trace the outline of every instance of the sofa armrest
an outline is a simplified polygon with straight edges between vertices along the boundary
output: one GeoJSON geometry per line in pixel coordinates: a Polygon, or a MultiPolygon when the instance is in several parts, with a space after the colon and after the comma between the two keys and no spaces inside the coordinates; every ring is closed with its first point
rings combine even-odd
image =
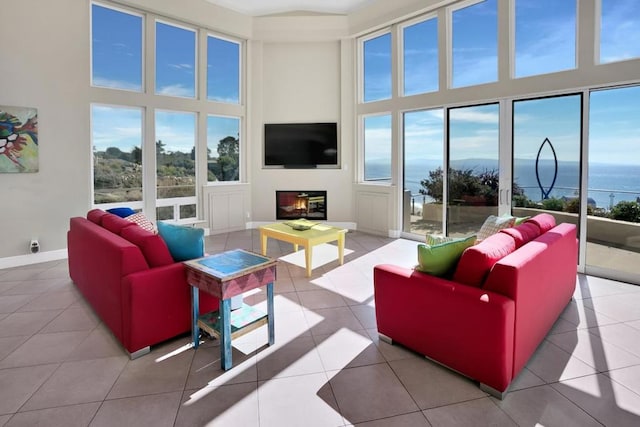
{"type": "MultiPolygon", "coordinates": [[[[190,330],[191,326],[191,286],[187,283],[183,263],[176,263],[150,269],[125,276],[122,281],[124,338],[125,346],[131,353],[149,345],[160,342],[190,330]]],[[[218,300],[213,296],[200,292],[200,312],[203,313],[218,309],[218,300]]]]}
{"type": "Polygon", "coordinates": [[[512,378],[515,307],[514,301],[502,295],[457,283],[409,269],[391,265],[379,265],[374,268],[375,305],[378,331],[391,339],[498,390],[505,390],[512,378]]]}

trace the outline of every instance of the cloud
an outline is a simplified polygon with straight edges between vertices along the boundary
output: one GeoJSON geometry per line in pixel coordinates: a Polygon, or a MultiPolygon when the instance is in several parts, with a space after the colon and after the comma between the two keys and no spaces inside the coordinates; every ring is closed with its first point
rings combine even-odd
{"type": "Polygon", "coordinates": [[[189,98],[194,98],[194,89],[190,87],[187,87],[181,84],[175,84],[173,85],[166,85],[161,87],[157,89],[159,95],[171,96],[189,98]]]}
{"type": "Polygon", "coordinates": [[[102,77],[93,77],[93,85],[95,86],[116,89],[128,90],[132,91],[141,92],[142,88],[140,83],[133,82],[121,80],[111,79],[106,78],[102,77]]]}

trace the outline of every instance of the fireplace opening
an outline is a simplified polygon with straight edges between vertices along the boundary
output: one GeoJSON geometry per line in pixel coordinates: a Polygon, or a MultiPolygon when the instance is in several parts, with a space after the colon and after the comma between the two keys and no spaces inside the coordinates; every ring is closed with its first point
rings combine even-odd
{"type": "Polygon", "coordinates": [[[327,191],[284,191],[276,190],[276,219],[280,220],[305,218],[312,220],[327,220],[327,191]]]}

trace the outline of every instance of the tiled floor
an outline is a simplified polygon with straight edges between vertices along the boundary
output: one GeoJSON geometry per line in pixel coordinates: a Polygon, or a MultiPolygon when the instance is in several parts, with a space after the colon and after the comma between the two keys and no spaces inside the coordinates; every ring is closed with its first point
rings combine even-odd
{"type": "MultiPolygon", "coordinates": [[[[151,353],[131,362],[70,282],[65,261],[0,270],[0,426],[203,426],[425,426],[536,425],[555,426],[640,426],[640,287],[579,275],[575,297],[501,402],[487,395],[473,382],[407,350],[378,341],[373,307],[372,266],[383,262],[411,266],[416,259],[416,242],[386,239],[351,231],[347,236],[345,266],[333,261],[315,269],[312,279],[304,278],[304,270],[293,255],[279,263],[276,289],[276,345],[267,347],[265,327],[234,341],[234,368],[227,372],[220,371],[218,342],[209,339],[196,351],[190,348],[187,334],[153,348],[151,353]]],[[[207,250],[211,253],[238,247],[258,251],[258,232],[250,230],[207,237],[207,250]]],[[[279,257],[291,253],[291,245],[269,240],[269,255],[279,257]]],[[[335,246],[317,249],[313,259],[321,263],[324,256],[335,256],[335,246]]],[[[266,306],[263,291],[244,296],[246,302],[266,306]]]]}

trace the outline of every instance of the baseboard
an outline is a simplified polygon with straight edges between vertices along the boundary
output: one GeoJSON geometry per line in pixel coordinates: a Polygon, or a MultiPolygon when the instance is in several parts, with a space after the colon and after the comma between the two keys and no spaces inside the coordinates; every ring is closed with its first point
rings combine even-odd
{"type": "Polygon", "coordinates": [[[50,251],[24,255],[0,258],[0,269],[16,267],[27,265],[59,260],[67,258],[68,254],[66,247],[65,249],[50,251]]]}
{"type": "MultiPolygon", "coordinates": [[[[341,222],[321,221],[321,223],[331,226],[342,228],[349,230],[357,230],[357,224],[354,222],[341,222]]],[[[256,221],[252,222],[246,222],[246,229],[256,229],[260,226],[265,225],[272,224],[276,222],[282,222],[280,221],[256,221]]]]}

